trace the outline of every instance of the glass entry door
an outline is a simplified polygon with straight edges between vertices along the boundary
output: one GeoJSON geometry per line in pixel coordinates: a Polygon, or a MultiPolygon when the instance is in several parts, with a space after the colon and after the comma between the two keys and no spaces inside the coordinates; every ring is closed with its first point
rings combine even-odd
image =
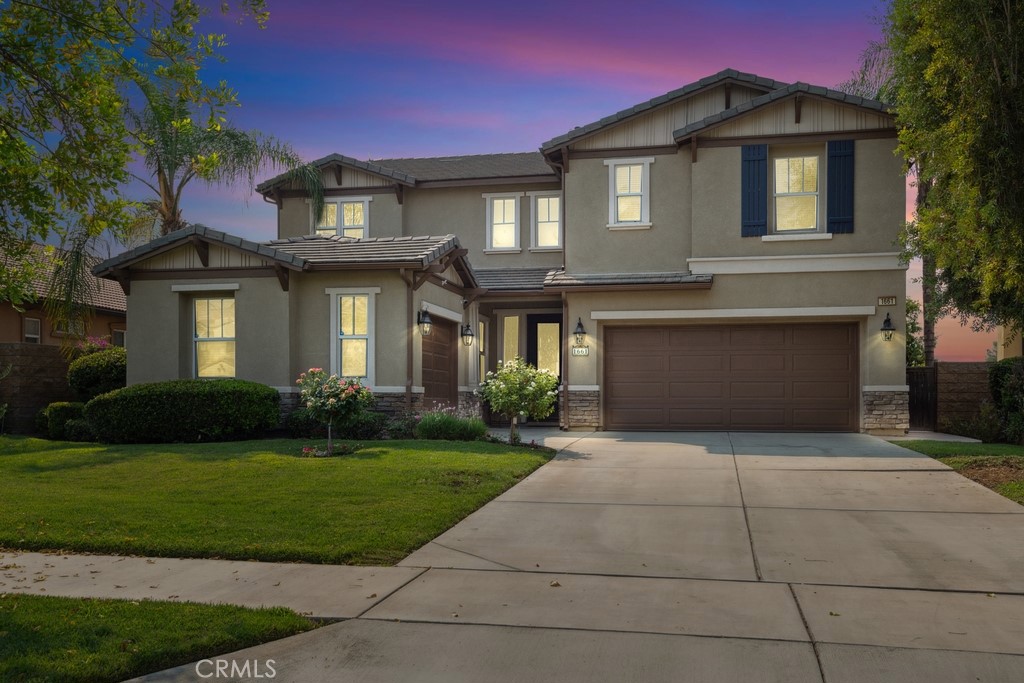
{"type": "MultiPolygon", "coordinates": [[[[526,352],[525,359],[539,369],[549,370],[561,379],[562,328],[562,317],[560,313],[553,314],[527,314],[526,319],[527,324],[526,335],[526,352]]],[[[557,424],[559,417],[556,402],[556,410],[543,422],[553,422],[557,424]]]]}

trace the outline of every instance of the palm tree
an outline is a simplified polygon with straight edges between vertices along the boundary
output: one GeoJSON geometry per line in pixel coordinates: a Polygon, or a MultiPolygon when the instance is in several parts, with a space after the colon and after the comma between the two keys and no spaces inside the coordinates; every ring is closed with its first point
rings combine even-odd
{"type": "Polygon", "coordinates": [[[146,216],[159,221],[159,234],[164,235],[187,226],[187,222],[182,218],[180,204],[183,190],[191,181],[198,179],[210,185],[230,185],[244,180],[253,188],[258,173],[268,168],[284,168],[301,187],[310,194],[315,212],[319,216],[323,206],[323,190],[319,168],[303,162],[288,144],[258,131],[239,130],[226,123],[223,117],[211,117],[206,125],[198,124],[195,108],[182,98],[151,89],[146,94],[146,107],[128,112],[129,121],[142,152],[142,157],[149,176],[132,175],[155,193],[157,199],[139,203],[139,226],[147,226],[146,216]]]}

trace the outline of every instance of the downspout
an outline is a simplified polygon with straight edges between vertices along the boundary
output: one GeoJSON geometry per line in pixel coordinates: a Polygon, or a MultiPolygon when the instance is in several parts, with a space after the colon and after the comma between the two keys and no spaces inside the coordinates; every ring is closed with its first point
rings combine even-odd
{"type": "Polygon", "coordinates": [[[401,277],[407,286],[407,346],[406,353],[407,377],[405,385],[405,409],[407,413],[412,413],[413,364],[414,356],[413,352],[414,334],[414,315],[413,282],[411,277],[404,268],[399,271],[401,277]]]}

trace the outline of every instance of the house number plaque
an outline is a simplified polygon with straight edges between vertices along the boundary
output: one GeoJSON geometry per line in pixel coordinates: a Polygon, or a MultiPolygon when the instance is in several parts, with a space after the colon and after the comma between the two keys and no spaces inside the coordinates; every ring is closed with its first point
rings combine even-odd
{"type": "Polygon", "coordinates": [[[589,356],[589,346],[572,346],[571,351],[573,356],[589,356]]]}
{"type": "Polygon", "coordinates": [[[895,306],[897,303],[897,296],[885,296],[878,298],[878,306],[895,306]]]}

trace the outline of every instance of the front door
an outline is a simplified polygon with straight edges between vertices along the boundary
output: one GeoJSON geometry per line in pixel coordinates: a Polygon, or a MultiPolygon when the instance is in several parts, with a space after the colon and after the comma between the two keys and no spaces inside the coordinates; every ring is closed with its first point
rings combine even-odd
{"type": "MultiPolygon", "coordinates": [[[[527,322],[526,339],[526,361],[540,369],[550,371],[561,379],[561,363],[562,343],[561,324],[562,318],[561,314],[530,314],[525,317],[527,322]]],[[[544,422],[558,423],[559,415],[556,401],[556,409],[544,422]]]]}
{"type": "Polygon", "coordinates": [[[457,352],[459,340],[455,323],[435,317],[430,335],[422,338],[422,372],[424,392],[423,403],[426,408],[453,406],[457,405],[457,352]]]}

